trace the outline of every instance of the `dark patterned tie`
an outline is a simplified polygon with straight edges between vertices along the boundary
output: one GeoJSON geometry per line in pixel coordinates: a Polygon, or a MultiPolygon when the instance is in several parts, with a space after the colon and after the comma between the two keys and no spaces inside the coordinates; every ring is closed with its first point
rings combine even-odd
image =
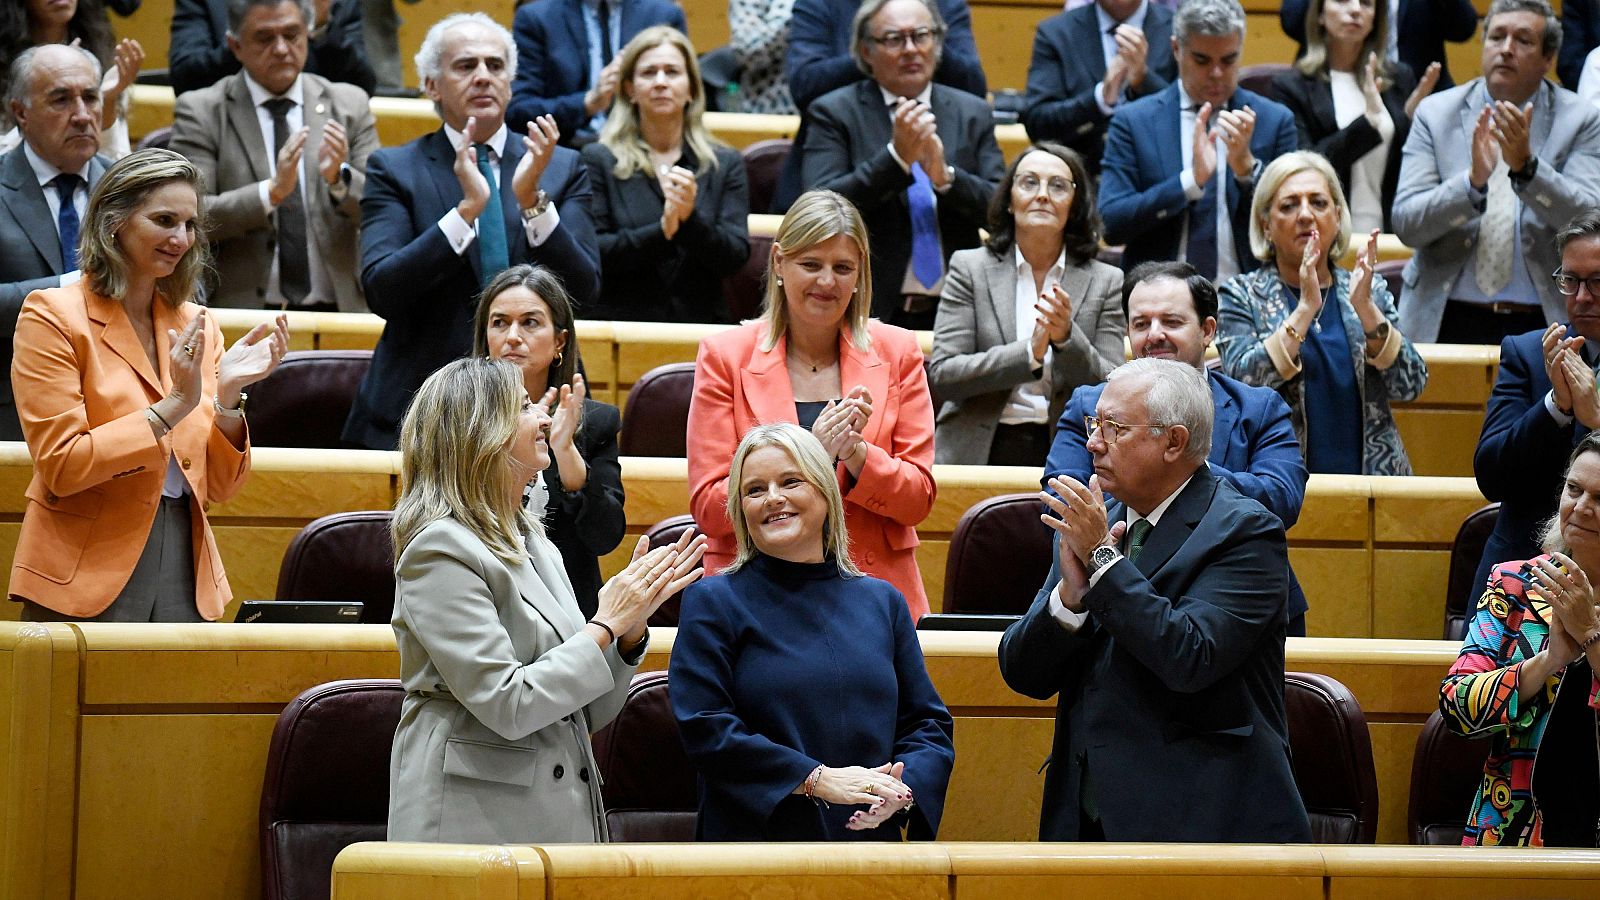
{"type": "MultiPolygon", "coordinates": [[[[297,186],[276,208],[277,248],[279,271],[279,292],[291,306],[301,305],[309,292],[310,284],[306,221],[301,189],[297,186]]],[[[274,156],[271,164],[276,167],[276,158],[291,135],[286,115],[296,103],[288,98],[274,98],[263,103],[272,116],[274,156]]]]}
{"type": "Polygon", "coordinates": [[[77,187],[83,180],[78,175],[67,173],[60,173],[50,183],[56,190],[60,199],[60,209],[58,215],[58,229],[64,273],[78,269],[77,251],[80,223],[74,204],[74,197],[77,187]]]}
{"type": "Polygon", "coordinates": [[[1147,538],[1153,527],[1152,523],[1147,519],[1140,518],[1129,527],[1129,537],[1127,557],[1132,562],[1137,562],[1147,538]]]}

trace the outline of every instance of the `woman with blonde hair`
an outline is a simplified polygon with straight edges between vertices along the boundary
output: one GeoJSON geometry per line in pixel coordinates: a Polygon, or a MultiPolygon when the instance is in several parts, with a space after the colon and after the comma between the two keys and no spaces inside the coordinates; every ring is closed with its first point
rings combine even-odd
{"type": "Polygon", "coordinates": [[[741,269],[749,255],[747,224],[749,201],[744,165],[738,153],[714,140],[701,121],[705,108],[704,88],[693,47],[683,33],[663,24],[642,30],[620,54],[618,89],[598,140],[581,151],[593,190],[592,210],[602,258],[602,290],[596,309],[584,311],[587,318],[653,321],[716,322],[728,319],[719,304],[722,278],[741,269]]]}
{"type": "Polygon", "coordinates": [[[17,319],[11,379],[17,410],[34,465],[8,589],[27,620],[196,621],[219,619],[232,596],[206,513],[209,504],[231,498],[249,474],[250,460],[244,389],[273,372],[288,347],[286,319],[260,324],[224,352],[222,330],[193,298],[206,263],[205,236],[198,198],[204,193],[200,173],[185,158],[169,151],[152,148],[129,155],[105,171],[89,200],[77,249],[81,281],[29,294],[17,319]]]}
{"type": "Polygon", "coordinates": [[[1399,330],[1398,314],[1384,278],[1374,278],[1378,231],[1369,232],[1351,272],[1333,265],[1350,244],[1351,218],[1338,178],[1328,160],[1315,153],[1298,150],[1275,159],[1258,178],[1249,227],[1252,250],[1265,264],[1254,272],[1234,277],[1219,288],[1219,345],[1225,373],[1248,383],[1275,388],[1285,400],[1310,473],[1410,475],[1411,469],[1389,402],[1414,400],[1427,383],[1427,366],[1410,341],[1399,330]]]}
{"type": "Polygon", "coordinates": [[[600,588],[597,614],[584,621],[556,550],[522,501],[525,487],[550,463],[549,415],[527,395],[520,370],[508,362],[473,357],[452,362],[426,379],[400,428],[401,488],[392,526],[396,557],[396,600],[392,619],[406,693],[391,755],[388,837],[392,840],[486,843],[593,842],[607,839],[599,780],[589,735],[615,716],[648,643],[647,618],[660,602],[696,580],[703,538],[653,550],[642,537],[627,568],[600,588]]]}
{"type": "Polygon", "coordinates": [[[793,423],[759,425],[744,435],[731,459],[726,509],[736,541],[736,556],[724,572],[689,589],[670,663],[671,700],[686,751],[699,772],[699,840],[900,840],[902,825],[911,839],[935,839],[954,756],[951,717],[931,683],[905,600],[892,584],[862,574],[850,558],[845,504],[829,453],[812,433],[793,423]]]}
{"type": "Polygon", "coordinates": [[[699,529],[710,538],[705,563],[712,573],[732,563],[737,549],[728,513],[729,461],[743,434],[755,425],[790,421],[811,430],[832,459],[842,494],[853,562],[864,572],[890,582],[905,598],[915,619],[930,609],[915,558],[916,525],[930,513],[936,490],[932,477],[934,420],[922,355],[915,333],[870,319],[871,289],[869,240],[860,214],[847,199],[829,190],[803,194],[784,217],[773,245],[762,317],[701,342],[687,432],[691,509],[699,529]]]}

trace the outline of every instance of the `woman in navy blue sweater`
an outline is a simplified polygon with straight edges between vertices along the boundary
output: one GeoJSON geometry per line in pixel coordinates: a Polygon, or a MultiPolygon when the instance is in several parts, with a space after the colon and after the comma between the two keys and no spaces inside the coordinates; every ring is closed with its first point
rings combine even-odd
{"type": "Polygon", "coordinates": [[[953,760],[952,719],[928,678],[916,632],[903,596],[887,582],[861,574],[850,561],[842,500],[834,468],[817,437],[794,424],[753,427],[736,449],[730,469],[729,513],[739,551],[723,575],[703,580],[687,591],[670,665],[671,701],[688,755],[699,771],[699,840],[891,840],[935,838],[953,760]]]}

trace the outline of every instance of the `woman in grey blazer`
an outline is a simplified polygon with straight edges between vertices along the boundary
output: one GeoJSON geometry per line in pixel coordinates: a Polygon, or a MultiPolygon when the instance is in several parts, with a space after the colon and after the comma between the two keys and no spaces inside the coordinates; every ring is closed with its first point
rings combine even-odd
{"type": "Polygon", "coordinates": [[[1122,271],[1095,259],[1102,233],[1091,181],[1080,155],[1062,145],[1042,141],[1029,147],[1012,164],[989,206],[989,237],[984,247],[953,253],[939,306],[930,361],[930,385],[943,404],[936,421],[935,460],[940,463],[1041,466],[1049,450],[1055,424],[1073,388],[1098,383],[1124,359],[1125,316],[1120,303],[1122,271]]]}
{"type": "Polygon", "coordinates": [[[523,488],[550,462],[548,412],[526,395],[520,370],[508,362],[469,358],[446,365],[423,383],[401,427],[401,494],[394,517],[397,587],[393,618],[406,694],[391,756],[388,837],[393,840],[481,843],[593,842],[607,839],[599,780],[589,735],[614,717],[648,642],[646,620],[663,599],[696,580],[704,538],[650,551],[642,538],[628,567],[601,587],[597,615],[584,622],[558,552],[522,503],[523,488]]]}

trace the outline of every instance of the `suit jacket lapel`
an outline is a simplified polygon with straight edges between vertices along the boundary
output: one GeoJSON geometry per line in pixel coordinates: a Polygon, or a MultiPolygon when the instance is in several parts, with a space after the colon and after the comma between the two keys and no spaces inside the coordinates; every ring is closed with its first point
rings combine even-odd
{"type": "Polygon", "coordinates": [[[1106,76],[1106,67],[1104,55],[1103,35],[1099,28],[1099,20],[1092,3],[1087,9],[1087,14],[1084,18],[1084,27],[1071,27],[1074,23],[1069,22],[1069,32],[1076,46],[1076,50],[1084,66],[1096,85],[1106,76]]]}
{"type": "MultiPolygon", "coordinates": [[[[438,211],[435,217],[442,215],[455,205],[462,193],[453,169],[455,151],[443,126],[432,133],[422,146],[422,150],[432,163],[428,169],[435,191],[438,211]]],[[[471,267],[475,281],[482,283],[480,258],[475,241],[462,255],[471,267]]],[[[519,246],[508,240],[511,247],[519,246]]]]}
{"type": "MultiPolygon", "coordinates": [[[[0,181],[4,188],[0,201],[10,208],[15,219],[22,224],[30,242],[57,274],[64,272],[59,236],[49,210],[48,203],[25,154],[25,150],[20,146],[5,156],[6,163],[0,181]]],[[[90,179],[98,179],[94,170],[96,162],[91,162],[90,179]]]]}
{"type": "MultiPolygon", "coordinates": [[[[566,8],[560,16],[566,27],[569,45],[577,49],[580,62],[585,76],[589,76],[590,58],[588,36],[580,0],[564,0],[563,4],[566,8]]],[[[580,123],[587,123],[590,117],[584,115],[580,123]]],[[[526,64],[532,65],[535,61],[529,60],[526,64]]],[[[583,81],[587,83],[589,79],[585,77],[583,81]]]]}
{"type": "Polygon", "coordinates": [[[1214,401],[1214,419],[1212,433],[1212,447],[1208,457],[1210,461],[1231,470],[1240,467],[1228,465],[1228,456],[1232,440],[1237,431],[1235,426],[1240,412],[1229,393],[1224,390],[1216,377],[1208,376],[1208,381],[1214,401]]]}
{"type": "Polygon", "coordinates": [[[275,169],[275,162],[267,159],[266,142],[272,135],[263,135],[257,112],[242,73],[232,75],[226,89],[228,122],[235,133],[236,139],[244,148],[252,170],[252,176],[257,180],[271,179],[275,169]]]}
{"type": "Polygon", "coordinates": [[[1160,154],[1163,172],[1177,172],[1182,171],[1181,126],[1177,82],[1175,81],[1157,95],[1157,108],[1154,115],[1146,121],[1152,122],[1155,132],[1150,135],[1160,154]]]}
{"type": "Polygon", "coordinates": [[[889,419],[887,406],[889,393],[890,369],[876,353],[876,348],[871,346],[865,351],[859,350],[849,339],[846,332],[840,331],[840,377],[842,394],[847,395],[858,385],[864,385],[870,394],[875,409],[862,436],[870,443],[887,448],[891,446],[885,423],[889,419]]]}
{"type": "Polygon", "coordinates": [[[557,632],[560,639],[565,640],[583,626],[573,614],[577,609],[560,603],[552,586],[565,585],[570,594],[570,583],[558,556],[550,552],[554,547],[546,542],[531,540],[527,542],[531,565],[520,565],[510,570],[521,597],[557,632]]]}
{"type": "Polygon", "coordinates": [[[990,253],[984,256],[984,268],[992,310],[998,321],[999,330],[1005,344],[1016,342],[1015,282],[1016,275],[1011,266],[1016,257],[1009,251],[997,261],[990,253]]]}
{"type": "MultiPolygon", "coordinates": [[[[158,398],[166,392],[161,377],[152,366],[137,336],[125,311],[117,300],[85,290],[87,312],[91,320],[101,326],[100,339],[115,353],[124,360],[145,383],[148,392],[152,397],[158,398]]],[[[157,310],[155,314],[157,353],[158,359],[163,358],[170,349],[166,344],[165,327],[160,327],[164,322],[171,327],[160,312],[164,303],[158,298],[156,302],[157,310]]]]}
{"type": "Polygon", "coordinates": [[[798,423],[794,394],[786,366],[786,343],[781,340],[769,351],[760,350],[759,337],[745,366],[739,374],[745,399],[756,422],[760,424],[770,424],[783,422],[798,423]]]}
{"type": "Polygon", "coordinates": [[[1083,328],[1092,340],[1093,336],[1093,317],[1095,313],[1084,300],[1088,293],[1089,277],[1087,267],[1082,266],[1066,265],[1062,273],[1060,285],[1074,303],[1073,329],[1083,328]]]}
{"type": "MultiPolygon", "coordinates": [[[[892,124],[890,107],[884,103],[882,93],[876,82],[869,78],[863,81],[857,82],[857,97],[862,109],[863,131],[863,144],[870,148],[879,148],[892,141],[892,124]]],[[[950,148],[950,152],[954,152],[954,148],[950,148]]]]}
{"type": "Polygon", "coordinates": [[[1135,565],[1147,578],[1152,577],[1170,559],[1189,537],[1209,506],[1215,487],[1215,480],[1206,467],[1201,466],[1162,517],[1159,523],[1150,533],[1135,565]]]}

